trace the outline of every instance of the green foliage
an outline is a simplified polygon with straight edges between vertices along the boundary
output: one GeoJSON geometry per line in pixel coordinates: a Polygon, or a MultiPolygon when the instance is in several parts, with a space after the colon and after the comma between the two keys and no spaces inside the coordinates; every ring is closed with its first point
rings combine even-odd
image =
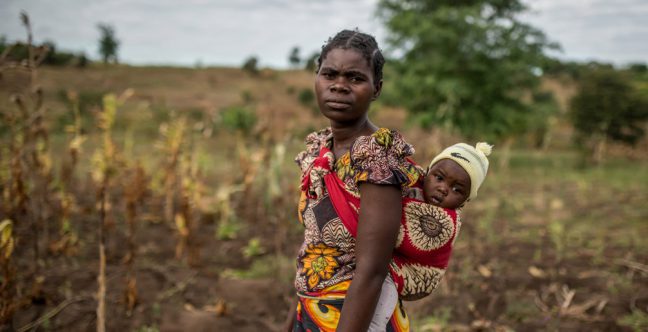
{"type": "Polygon", "coordinates": [[[256,113],[252,110],[246,107],[236,106],[231,107],[227,108],[221,112],[221,122],[224,127],[234,131],[239,130],[247,134],[251,132],[255,125],[257,121],[256,113]]]}
{"type": "Polygon", "coordinates": [[[595,138],[605,138],[627,144],[635,144],[644,134],[643,126],[648,117],[648,101],[646,97],[638,94],[631,84],[630,79],[622,73],[608,68],[594,67],[587,72],[580,83],[580,89],[576,96],[572,99],[570,107],[570,119],[578,135],[576,136],[579,143],[595,138]]]}
{"type": "Polygon", "coordinates": [[[538,148],[546,145],[549,138],[550,129],[551,125],[557,121],[556,117],[559,112],[559,106],[552,93],[548,92],[536,92],[533,96],[533,102],[531,105],[531,114],[528,123],[528,130],[533,136],[533,145],[538,148]]]}
{"type": "Polygon", "coordinates": [[[642,75],[648,73],[648,65],[645,63],[633,63],[628,66],[628,70],[629,70],[637,74],[641,74],[642,75]]]}
{"type": "Polygon", "coordinates": [[[304,60],[304,69],[310,72],[314,72],[316,69],[317,65],[316,61],[319,56],[319,52],[313,52],[309,57],[304,60]]]}
{"type": "Polygon", "coordinates": [[[289,58],[288,58],[290,65],[294,67],[298,67],[301,62],[300,51],[299,47],[295,46],[296,47],[293,47],[289,55],[289,58]]]}
{"type": "MultiPolygon", "coordinates": [[[[313,115],[318,115],[319,113],[319,109],[315,101],[315,95],[312,89],[308,88],[303,88],[305,89],[301,89],[298,95],[298,100],[300,104],[307,108],[311,110],[313,115]]],[[[375,105],[372,105],[372,109],[373,107],[375,105]]]]}
{"type": "Polygon", "coordinates": [[[251,258],[257,256],[258,256],[266,252],[265,248],[262,245],[260,239],[255,237],[256,238],[251,238],[246,246],[241,249],[243,256],[247,258],[251,258]]]}
{"type": "Polygon", "coordinates": [[[648,330],[648,313],[644,312],[640,310],[634,310],[630,315],[626,315],[622,317],[618,322],[620,325],[629,327],[633,329],[633,331],[639,332],[640,331],[644,331],[648,330]]]}
{"type": "MultiPolygon", "coordinates": [[[[223,272],[223,277],[242,279],[277,278],[279,276],[290,278],[294,275],[294,257],[271,255],[256,258],[248,269],[228,269],[223,272]]],[[[287,279],[279,279],[283,281],[287,279]]]]}
{"type": "Polygon", "coordinates": [[[298,99],[300,103],[304,106],[309,107],[313,106],[313,104],[315,100],[315,95],[311,88],[305,88],[301,89],[298,95],[298,99]]]}
{"type": "Polygon", "coordinates": [[[229,240],[237,238],[242,228],[239,220],[233,218],[233,220],[229,220],[222,222],[218,225],[217,232],[217,238],[221,240],[229,240]]]}
{"type": "Polygon", "coordinates": [[[59,89],[57,93],[58,99],[66,105],[69,111],[64,113],[57,119],[56,128],[62,128],[74,122],[74,110],[77,106],[81,120],[82,130],[88,132],[93,126],[94,119],[93,110],[102,108],[103,96],[108,93],[104,91],[83,90],[85,91],[75,92],[67,91],[63,89],[59,89]]]}
{"type": "MultiPolygon", "coordinates": [[[[46,41],[40,45],[35,45],[36,50],[42,50],[46,48],[47,52],[42,62],[42,64],[53,66],[69,66],[85,67],[89,61],[84,53],[75,54],[75,53],[57,50],[55,43],[51,41],[46,41]]],[[[27,44],[19,42],[12,44],[8,44],[5,36],[0,36],[0,53],[2,53],[9,48],[11,48],[6,55],[8,60],[15,61],[21,61],[27,59],[29,53],[27,44]]]]}
{"type": "Polygon", "coordinates": [[[428,331],[430,332],[435,331],[440,331],[447,330],[452,317],[452,309],[447,307],[442,307],[435,310],[435,312],[430,316],[416,323],[417,326],[416,331],[428,331]]]}
{"type": "Polygon", "coordinates": [[[247,90],[243,90],[241,93],[241,98],[245,104],[250,104],[254,102],[255,98],[251,91],[247,90]]]}
{"type": "Polygon", "coordinates": [[[532,112],[530,105],[522,101],[524,96],[535,90],[539,80],[537,73],[542,64],[545,49],[556,46],[548,42],[542,32],[517,20],[516,16],[526,8],[519,0],[509,1],[485,0],[464,2],[420,0],[411,1],[381,0],[379,4],[379,12],[391,34],[387,43],[402,55],[393,65],[398,76],[394,87],[397,91],[400,102],[409,110],[418,123],[425,127],[441,126],[458,130],[461,134],[482,139],[497,139],[525,132],[532,112]]]}
{"type": "Polygon", "coordinates": [[[104,63],[107,63],[111,61],[114,63],[118,63],[117,53],[119,45],[119,41],[116,37],[114,28],[110,25],[101,23],[97,25],[97,26],[101,34],[99,41],[99,52],[101,55],[104,63]]]}
{"type": "Polygon", "coordinates": [[[251,56],[245,60],[242,67],[243,70],[253,75],[257,75],[259,74],[258,63],[258,58],[255,56],[251,56]]]}

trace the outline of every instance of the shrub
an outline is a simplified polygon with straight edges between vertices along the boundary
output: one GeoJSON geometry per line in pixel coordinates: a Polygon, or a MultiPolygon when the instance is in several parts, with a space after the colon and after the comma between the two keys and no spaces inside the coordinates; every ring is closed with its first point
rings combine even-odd
{"type": "Polygon", "coordinates": [[[304,106],[309,107],[313,106],[315,98],[314,92],[310,89],[303,89],[299,92],[298,97],[298,99],[300,103],[304,106]]]}
{"type": "Polygon", "coordinates": [[[223,127],[227,128],[231,130],[239,130],[245,133],[249,133],[255,125],[257,121],[257,117],[255,112],[245,107],[237,106],[233,106],[223,110],[221,113],[221,122],[223,127]]]}
{"type": "Polygon", "coordinates": [[[250,56],[252,57],[247,58],[244,63],[242,67],[243,70],[253,75],[258,75],[259,71],[258,67],[258,58],[254,56],[250,56]]]}
{"type": "Polygon", "coordinates": [[[580,83],[580,89],[576,96],[571,100],[570,118],[577,133],[576,138],[579,145],[587,150],[594,163],[601,163],[604,153],[605,142],[609,140],[631,145],[636,144],[644,135],[644,125],[648,117],[648,101],[634,89],[631,83],[631,79],[622,73],[607,67],[596,66],[590,68],[580,83]]]}

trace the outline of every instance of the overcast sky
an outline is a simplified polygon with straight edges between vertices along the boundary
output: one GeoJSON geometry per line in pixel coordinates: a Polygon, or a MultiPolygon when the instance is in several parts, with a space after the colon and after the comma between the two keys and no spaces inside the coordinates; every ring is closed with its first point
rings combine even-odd
{"type": "MultiPolygon", "coordinates": [[[[113,0],[0,0],[0,35],[5,35],[11,41],[24,38],[25,33],[20,23],[19,12],[24,9],[31,16],[36,41],[52,40],[59,48],[77,52],[83,51],[92,58],[98,58],[97,45],[99,34],[96,24],[100,22],[113,25],[120,41],[119,56],[121,61],[133,64],[218,65],[239,66],[247,56],[258,55],[262,66],[282,68],[287,66],[288,52],[297,45],[304,56],[318,50],[328,37],[341,29],[357,27],[376,36],[380,42],[384,39],[385,31],[375,14],[376,0],[113,0]]],[[[621,64],[632,62],[648,62],[648,0],[526,0],[532,10],[523,16],[524,20],[543,30],[552,40],[561,44],[563,52],[558,55],[565,60],[596,60],[621,64]]]]}

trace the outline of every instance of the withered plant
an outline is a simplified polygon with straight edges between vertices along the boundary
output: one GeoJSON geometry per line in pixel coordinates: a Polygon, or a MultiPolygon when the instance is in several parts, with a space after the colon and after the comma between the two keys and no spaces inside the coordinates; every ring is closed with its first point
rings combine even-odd
{"type": "Polygon", "coordinates": [[[130,316],[138,300],[137,295],[136,278],[134,266],[137,250],[136,234],[137,228],[137,209],[142,203],[148,189],[148,185],[145,172],[139,161],[130,171],[130,175],[126,184],[124,184],[126,205],[126,220],[128,227],[128,231],[127,235],[128,241],[128,252],[124,260],[127,270],[126,280],[125,301],[128,315],[130,316]]]}
{"type": "Polygon", "coordinates": [[[79,159],[81,152],[82,145],[86,138],[81,131],[82,125],[79,104],[79,99],[78,94],[74,91],[68,91],[66,96],[72,107],[74,119],[73,123],[66,126],[64,131],[68,134],[67,147],[68,160],[64,161],[61,169],[59,183],[60,217],[58,232],[58,239],[51,241],[49,247],[51,252],[70,255],[76,252],[79,240],[79,236],[72,226],[72,213],[76,206],[76,198],[73,193],[76,183],[74,175],[79,159]]]}
{"type": "Polygon", "coordinates": [[[11,220],[5,219],[0,224],[0,273],[1,277],[0,282],[0,326],[7,324],[11,319],[18,306],[17,295],[14,288],[14,279],[15,271],[11,259],[15,243],[13,231],[13,224],[11,220]]]}
{"type": "Polygon", "coordinates": [[[38,276],[41,260],[40,242],[44,232],[47,228],[45,222],[52,214],[50,201],[52,176],[51,168],[52,164],[49,152],[49,146],[48,133],[43,123],[43,118],[45,110],[43,106],[43,92],[38,83],[38,67],[47,54],[47,48],[38,48],[33,45],[33,39],[29,17],[23,12],[21,16],[21,20],[27,32],[27,45],[28,57],[19,63],[7,61],[8,52],[4,53],[0,59],[0,71],[13,70],[29,76],[29,80],[23,91],[15,93],[11,96],[11,100],[15,106],[15,110],[6,110],[3,114],[10,128],[10,136],[7,143],[10,156],[10,172],[8,200],[8,217],[20,224],[29,226],[33,257],[32,273],[38,276]]]}
{"type": "Polygon", "coordinates": [[[106,221],[111,208],[110,190],[113,179],[117,176],[118,170],[123,161],[119,159],[117,148],[112,138],[112,130],[116,117],[116,113],[119,105],[125,101],[129,96],[133,94],[133,90],[127,90],[118,98],[113,94],[106,95],[103,99],[103,110],[97,114],[97,125],[102,135],[101,147],[96,151],[93,157],[92,173],[92,177],[96,187],[97,199],[99,210],[98,244],[99,250],[99,262],[97,304],[97,332],[105,332],[105,308],[106,286],[106,221]]]}
{"type": "Polygon", "coordinates": [[[177,258],[181,258],[185,253],[187,258],[187,263],[191,266],[196,266],[200,264],[200,249],[199,244],[196,238],[197,225],[196,221],[199,220],[199,211],[196,206],[203,196],[205,191],[205,187],[201,180],[201,171],[198,164],[197,151],[190,143],[187,149],[194,152],[190,154],[186,152],[181,159],[180,168],[180,174],[181,180],[179,206],[179,211],[175,214],[176,225],[180,238],[176,248],[176,254],[177,258]]]}
{"type": "Polygon", "coordinates": [[[185,118],[176,118],[168,124],[164,124],[160,126],[161,139],[156,144],[159,149],[164,153],[165,159],[163,168],[164,176],[164,218],[167,223],[172,224],[174,220],[175,203],[175,199],[177,192],[178,165],[180,160],[185,132],[187,126],[185,118]]]}
{"type": "Polygon", "coordinates": [[[22,305],[31,301],[43,301],[44,297],[41,286],[44,281],[41,271],[44,260],[41,250],[41,244],[49,238],[47,221],[55,215],[53,200],[54,194],[48,131],[44,124],[43,91],[38,82],[38,68],[48,52],[48,47],[34,47],[30,20],[27,14],[23,12],[20,17],[27,34],[27,58],[19,61],[10,61],[9,56],[13,46],[8,47],[0,56],[0,78],[4,78],[4,74],[10,72],[18,77],[26,77],[26,83],[17,83],[10,100],[13,107],[0,110],[1,119],[8,129],[10,135],[0,137],[2,149],[0,153],[0,179],[2,191],[0,219],[11,220],[10,224],[3,223],[3,237],[5,253],[10,253],[3,258],[2,300],[0,320],[4,323],[10,321],[14,312],[22,305]],[[21,256],[31,252],[31,256],[27,260],[30,266],[21,269],[20,282],[16,282],[9,259],[16,242],[21,244],[16,253],[21,256]]]}

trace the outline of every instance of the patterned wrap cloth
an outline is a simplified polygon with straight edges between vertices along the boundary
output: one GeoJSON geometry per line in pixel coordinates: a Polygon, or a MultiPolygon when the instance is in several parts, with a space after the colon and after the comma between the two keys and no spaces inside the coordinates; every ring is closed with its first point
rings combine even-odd
{"type": "MultiPolygon", "coordinates": [[[[302,190],[299,206],[298,220],[304,227],[304,241],[298,254],[295,287],[300,298],[294,331],[335,331],[343,301],[355,271],[355,239],[334,208],[325,179],[327,174],[334,173],[345,195],[351,199],[346,209],[358,215],[360,194],[358,186],[362,182],[398,186],[402,189],[403,197],[410,197],[421,172],[406,158],[414,153],[413,147],[404,141],[399,133],[382,127],[370,136],[359,137],[352,145],[350,151],[334,161],[333,154],[329,151],[332,146],[332,130],[328,128],[308,135],[306,142],[306,150],[299,153],[295,160],[302,170],[302,190]]],[[[399,303],[387,327],[387,331],[409,331],[409,320],[399,303]]]]}
{"type": "MultiPolygon", "coordinates": [[[[364,180],[370,183],[401,185],[403,201],[403,213],[395,250],[390,267],[390,273],[397,287],[401,299],[414,300],[430,294],[444,274],[460,224],[457,211],[439,208],[423,202],[423,170],[408,158],[415,151],[397,132],[382,128],[370,136],[359,137],[353,144],[349,152],[336,161],[330,148],[333,139],[329,128],[307,136],[307,150],[300,153],[296,159],[302,170],[302,193],[299,206],[299,220],[305,227],[305,240],[299,253],[295,286],[300,296],[300,303],[297,310],[297,331],[309,329],[313,331],[335,329],[345,294],[354,272],[355,260],[354,250],[360,200],[358,184],[364,180]]],[[[389,324],[387,331],[405,331],[409,329],[409,322],[400,302],[389,324]]]]}

